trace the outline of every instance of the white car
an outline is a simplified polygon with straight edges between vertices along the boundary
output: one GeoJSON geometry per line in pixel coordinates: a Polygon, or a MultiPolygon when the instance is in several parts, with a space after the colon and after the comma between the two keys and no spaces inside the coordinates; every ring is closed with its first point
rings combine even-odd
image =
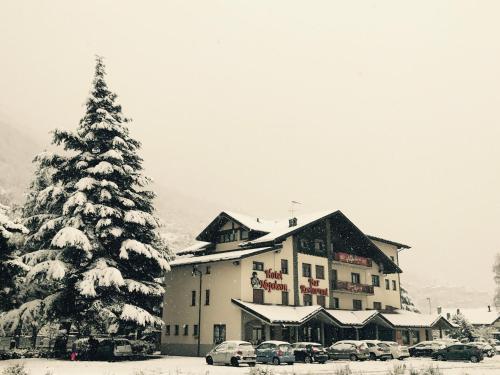
{"type": "Polygon", "coordinates": [[[243,363],[245,363],[252,367],[255,366],[256,358],[255,350],[250,342],[242,341],[225,341],[212,349],[206,356],[206,363],[210,365],[217,364],[229,364],[236,367],[243,363]]]}
{"type": "Polygon", "coordinates": [[[382,360],[386,360],[391,358],[391,352],[389,346],[382,342],[378,340],[362,340],[367,344],[370,354],[370,359],[374,360],[378,359],[382,360]]]}
{"type": "Polygon", "coordinates": [[[389,346],[391,354],[393,359],[402,359],[410,357],[410,354],[407,346],[403,346],[398,344],[397,342],[391,341],[383,341],[383,343],[389,346]]]}

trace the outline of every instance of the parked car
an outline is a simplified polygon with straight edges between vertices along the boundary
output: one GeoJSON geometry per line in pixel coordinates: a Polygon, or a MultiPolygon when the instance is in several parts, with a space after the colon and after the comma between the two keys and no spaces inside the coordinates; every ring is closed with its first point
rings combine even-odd
{"type": "Polygon", "coordinates": [[[322,345],[318,343],[310,342],[299,342],[291,345],[294,351],[295,361],[310,363],[314,362],[325,363],[328,359],[328,355],[326,351],[322,345]]]}
{"type": "Polygon", "coordinates": [[[76,349],[78,359],[83,360],[106,360],[110,361],[118,359],[128,359],[134,355],[131,343],[128,339],[120,338],[93,338],[94,345],[90,343],[89,338],[82,338],[74,341],[74,345],[76,349]]]}
{"type": "Polygon", "coordinates": [[[255,366],[256,360],[255,350],[250,342],[242,341],[226,341],[218,345],[208,352],[205,358],[207,364],[212,365],[216,363],[227,364],[237,367],[241,364],[247,363],[251,367],[255,366]]]}
{"type": "Polygon", "coordinates": [[[366,343],[362,341],[352,340],[343,340],[335,343],[326,349],[328,354],[329,358],[333,360],[342,359],[349,359],[352,361],[370,359],[370,353],[368,347],[366,343]]]}
{"type": "Polygon", "coordinates": [[[490,357],[490,358],[494,356],[496,352],[495,348],[488,343],[486,342],[472,342],[467,345],[471,345],[476,347],[482,350],[483,354],[488,357],[490,357]]]}
{"type": "Polygon", "coordinates": [[[436,352],[436,351],[447,347],[445,343],[437,341],[423,341],[419,343],[408,348],[411,357],[417,357],[424,356],[428,357],[432,356],[432,353],[436,352]]]}
{"type": "Polygon", "coordinates": [[[389,346],[385,344],[378,340],[362,340],[367,344],[370,355],[370,359],[375,360],[377,359],[382,360],[386,360],[391,358],[391,352],[389,346]]]}
{"type": "Polygon", "coordinates": [[[442,361],[447,360],[469,360],[475,363],[483,360],[484,356],[482,350],[475,346],[467,344],[454,344],[447,347],[439,349],[432,354],[432,358],[442,361]]]}
{"type": "Polygon", "coordinates": [[[410,357],[410,354],[407,346],[403,346],[398,344],[397,342],[391,341],[383,341],[384,344],[388,345],[391,353],[391,358],[396,359],[402,360],[402,359],[410,357]]]}
{"type": "Polygon", "coordinates": [[[265,341],[256,347],[255,351],[256,353],[256,361],[263,363],[273,363],[274,365],[278,365],[282,363],[293,364],[295,361],[294,351],[290,343],[281,341],[265,341]]]}

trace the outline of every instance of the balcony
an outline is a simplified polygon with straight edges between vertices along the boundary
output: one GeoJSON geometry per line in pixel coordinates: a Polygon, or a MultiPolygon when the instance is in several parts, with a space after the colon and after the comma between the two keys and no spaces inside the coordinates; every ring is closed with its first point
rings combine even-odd
{"type": "Polygon", "coordinates": [[[374,293],[374,289],[372,285],[359,284],[346,281],[337,281],[332,281],[332,289],[339,292],[352,293],[358,294],[373,295],[374,293]]]}
{"type": "Polygon", "coordinates": [[[339,262],[354,265],[366,267],[371,268],[372,266],[372,260],[368,258],[355,255],[342,252],[334,252],[333,255],[333,260],[339,262]]]}

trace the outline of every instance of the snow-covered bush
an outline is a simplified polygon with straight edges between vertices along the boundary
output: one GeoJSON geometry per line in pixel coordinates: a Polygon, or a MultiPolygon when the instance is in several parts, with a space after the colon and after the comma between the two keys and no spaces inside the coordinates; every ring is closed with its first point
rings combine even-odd
{"type": "Polygon", "coordinates": [[[2,375],[29,375],[29,374],[26,370],[24,364],[16,364],[7,367],[3,370],[2,375]]]}
{"type": "Polygon", "coordinates": [[[251,375],[273,375],[275,374],[274,370],[270,367],[268,366],[264,366],[266,367],[255,367],[251,368],[248,374],[251,375]]]}

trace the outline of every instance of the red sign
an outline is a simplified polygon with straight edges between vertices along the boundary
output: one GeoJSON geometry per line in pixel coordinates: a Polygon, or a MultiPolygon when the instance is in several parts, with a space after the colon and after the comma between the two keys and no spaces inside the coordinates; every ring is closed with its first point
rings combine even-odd
{"type": "Polygon", "coordinates": [[[334,253],[334,259],[341,262],[346,263],[364,266],[367,267],[371,267],[372,263],[371,259],[351,254],[341,252],[338,252],[334,253]]]}
{"type": "Polygon", "coordinates": [[[315,280],[315,279],[310,278],[308,279],[309,283],[309,286],[300,285],[300,289],[301,293],[312,294],[317,294],[325,296],[328,296],[328,288],[319,288],[319,280],[315,280]]]}

